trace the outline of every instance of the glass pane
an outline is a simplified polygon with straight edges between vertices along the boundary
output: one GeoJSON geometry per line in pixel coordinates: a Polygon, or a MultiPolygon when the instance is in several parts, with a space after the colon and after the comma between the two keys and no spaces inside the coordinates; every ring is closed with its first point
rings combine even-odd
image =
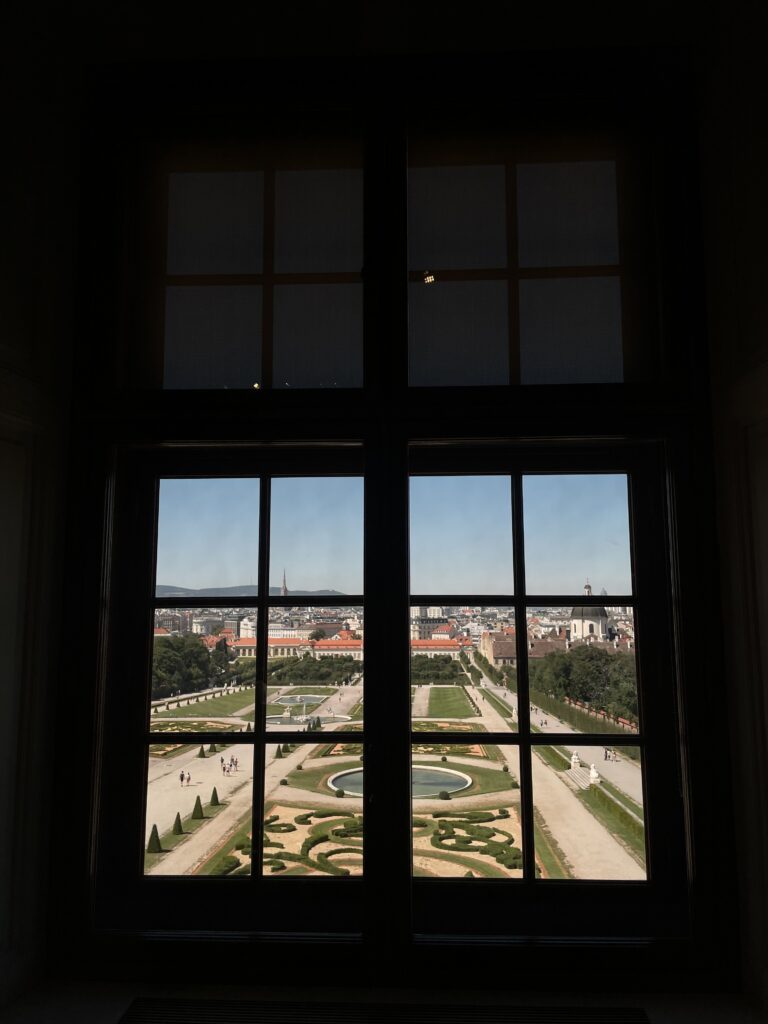
{"type": "Polygon", "coordinates": [[[363,744],[324,742],[320,744],[268,744],[266,754],[263,874],[274,876],[306,875],[319,877],[361,875],[363,870],[363,744]]]}
{"type": "Polygon", "coordinates": [[[270,541],[270,594],[312,595],[359,594],[363,593],[363,479],[359,477],[304,477],[274,479],[272,483],[270,541]]]}
{"type": "Polygon", "coordinates": [[[524,267],[539,267],[609,265],[618,263],[619,256],[615,166],[613,161],[569,163],[519,164],[517,170],[519,264],[524,267]]]}
{"type": "Polygon", "coordinates": [[[521,384],[617,383],[623,381],[623,362],[620,281],[617,277],[581,277],[539,280],[523,280],[519,281],[521,384]]]}
{"type": "Polygon", "coordinates": [[[412,751],[412,800],[413,872],[416,877],[521,878],[523,864],[519,777],[519,753],[516,747],[477,743],[455,744],[414,744],[412,751]]]}
{"type": "Polygon", "coordinates": [[[299,730],[319,731],[340,729],[358,731],[362,729],[363,711],[363,609],[346,607],[337,609],[273,608],[269,612],[267,680],[268,684],[266,719],[268,732],[299,730]]]}
{"type": "MultiPolygon", "coordinates": [[[[578,605],[564,608],[529,609],[527,617],[531,720],[533,731],[611,733],[628,738],[638,733],[639,715],[635,655],[634,618],[632,608],[578,605]]],[[[625,747],[627,754],[633,757],[640,756],[636,747],[625,747]]]]}
{"type": "Polygon", "coordinates": [[[509,608],[464,607],[411,607],[411,703],[413,732],[484,732],[517,731],[517,654],[514,610],[509,608]]]}
{"type": "Polygon", "coordinates": [[[155,594],[162,598],[205,596],[256,595],[258,589],[259,480],[255,478],[196,478],[192,479],[164,479],[160,481],[155,594]]]}
{"type": "Polygon", "coordinates": [[[451,386],[500,385],[509,383],[509,348],[507,283],[498,281],[426,283],[411,283],[409,290],[409,385],[414,386],[451,386]]]}
{"type": "Polygon", "coordinates": [[[253,721],[255,695],[254,684],[255,674],[244,673],[236,657],[244,645],[255,645],[257,609],[170,608],[156,609],[154,620],[150,713],[152,730],[161,731],[211,731],[221,727],[238,730],[253,721]]]}
{"type": "Polygon", "coordinates": [[[169,176],[168,241],[167,268],[168,274],[241,274],[262,272],[263,253],[263,172],[211,173],[174,173],[169,176]]]}
{"type": "Polygon", "coordinates": [[[506,267],[507,262],[505,168],[501,166],[410,167],[408,175],[409,268],[417,270],[492,268],[506,267]]]}
{"type": "Polygon", "coordinates": [[[511,478],[504,476],[413,476],[410,483],[410,556],[411,592],[417,594],[500,594],[513,592],[511,513],[511,478]]]}
{"type": "Polygon", "coordinates": [[[274,289],[274,356],[273,383],[275,388],[290,388],[362,387],[363,381],[362,312],[362,284],[324,284],[320,285],[280,285],[274,289]]]}
{"type": "Polygon", "coordinates": [[[262,289],[258,287],[189,286],[175,287],[166,288],[165,328],[163,386],[167,389],[249,389],[261,381],[262,319],[262,289]]]}
{"type": "Polygon", "coordinates": [[[253,762],[253,746],[239,742],[230,734],[212,743],[194,744],[154,744],[149,747],[144,872],[151,875],[242,876],[251,874],[251,837],[253,762]]]}
{"type": "Polygon", "coordinates": [[[277,171],[275,178],[275,272],[359,272],[362,267],[363,216],[363,172],[355,169],[277,171]]]}
{"type": "Polygon", "coordinates": [[[530,475],[523,478],[524,529],[525,533],[526,583],[529,594],[575,594],[589,590],[589,596],[627,595],[632,592],[629,533],[628,482],[625,474],[585,474],[581,475],[530,475]]]}
{"type": "Polygon", "coordinates": [[[627,758],[621,745],[616,747],[617,761],[603,759],[603,747],[582,746],[577,753],[561,746],[533,747],[532,763],[537,874],[541,878],[612,880],[642,880],[646,878],[645,834],[640,765],[627,758]],[[629,764],[633,765],[631,772],[623,771],[629,764]]]}

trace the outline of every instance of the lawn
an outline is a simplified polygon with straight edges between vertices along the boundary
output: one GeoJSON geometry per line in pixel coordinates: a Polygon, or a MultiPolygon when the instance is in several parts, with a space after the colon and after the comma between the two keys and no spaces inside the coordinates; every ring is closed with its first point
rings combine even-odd
{"type": "Polygon", "coordinates": [[[467,697],[463,687],[449,685],[445,686],[431,686],[429,694],[428,717],[445,718],[464,718],[474,716],[475,712],[467,697]]]}
{"type": "MultiPolygon", "coordinates": [[[[330,763],[326,766],[308,769],[291,771],[287,776],[289,784],[294,787],[323,795],[333,799],[334,793],[327,785],[327,781],[330,776],[340,771],[362,767],[358,757],[358,760],[345,761],[341,763],[330,763]]],[[[272,796],[274,800],[279,794],[276,790],[272,796]]]]}
{"type": "Polygon", "coordinates": [[[572,878],[573,875],[569,868],[564,854],[548,829],[540,812],[534,806],[534,828],[535,850],[537,856],[547,877],[554,879],[572,878]]]}
{"type": "Polygon", "coordinates": [[[577,794],[579,799],[584,803],[597,820],[621,843],[641,866],[645,869],[645,832],[641,824],[632,820],[621,807],[618,807],[597,791],[599,787],[591,786],[589,790],[581,791],[577,794]]]}
{"type": "Polygon", "coordinates": [[[518,731],[517,723],[512,720],[512,707],[486,688],[478,690],[485,700],[487,700],[490,704],[507,722],[510,731],[514,732],[518,731]]]}
{"type": "Polygon", "coordinates": [[[239,711],[248,707],[254,703],[255,688],[250,688],[241,692],[229,694],[207,700],[203,697],[196,701],[193,696],[191,704],[160,712],[151,716],[152,721],[164,719],[195,716],[204,714],[219,717],[234,715],[239,711]]]}
{"type": "Polygon", "coordinates": [[[562,771],[570,769],[571,765],[570,757],[560,751],[562,750],[555,746],[537,746],[532,748],[544,762],[557,771],[562,771]]]}

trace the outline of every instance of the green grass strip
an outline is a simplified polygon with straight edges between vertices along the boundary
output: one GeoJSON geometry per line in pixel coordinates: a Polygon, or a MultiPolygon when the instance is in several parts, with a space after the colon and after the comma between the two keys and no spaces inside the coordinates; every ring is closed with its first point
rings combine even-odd
{"type": "Polygon", "coordinates": [[[511,732],[518,732],[517,722],[512,721],[512,707],[504,702],[496,695],[486,688],[479,691],[482,695],[507,722],[511,732]]]}
{"type": "Polygon", "coordinates": [[[568,879],[574,877],[569,867],[565,856],[549,830],[539,810],[534,807],[534,843],[536,853],[548,878],[559,879],[568,879]]]}
{"type": "Polygon", "coordinates": [[[644,869],[646,864],[645,853],[645,827],[628,813],[626,809],[614,803],[608,795],[602,791],[600,785],[593,785],[587,790],[579,791],[577,795],[594,816],[628,851],[644,869]]]}

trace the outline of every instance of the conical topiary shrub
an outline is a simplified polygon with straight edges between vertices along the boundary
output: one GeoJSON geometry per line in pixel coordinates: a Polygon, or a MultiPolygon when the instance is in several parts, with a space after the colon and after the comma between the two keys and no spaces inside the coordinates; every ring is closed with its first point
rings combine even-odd
{"type": "Polygon", "coordinates": [[[209,753],[217,753],[218,751],[217,747],[215,743],[216,742],[211,742],[209,746],[209,753]]]}
{"type": "Polygon", "coordinates": [[[282,746],[282,752],[285,756],[285,754],[289,754],[291,752],[290,747],[286,742],[282,746]]]}
{"type": "Polygon", "coordinates": [[[199,820],[204,818],[203,810],[201,800],[198,794],[191,816],[192,820],[199,820]]]}
{"type": "Polygon", "coordinates": [[[220,805],[220,803],[216,787],[214,787],[211,796],[210,801],[210,805],[215,807],[220,805]]]}
{"type": "Polygon", "coordinates": [[[180,814],[181,813],[177,812],[174,822],[172,830],[174,835],[179,835],[183,834],[183,829],[180,814]]]}
{"type": "Polygon", "coordinates": [[[279,759],[283,757],[282,751],[280,745],[278,745],[276,750],[275,757],[279,759]]]}
{"type": "Polygon", "coordinates": [[[252,726],[250,722],[247,723],[246,732],[250,733],[251,731],[252,733],[252,726]]]}
{"type": "Polygon", "coordinates": [[[163,852],[158,831],[156,824],[153,824],[147,846],[147,853],[159,853],[163,852]]]}
{"type": "Polygon", "coordinates": [[[204,758],[206,757],[204,747],[205,746],[201,745],[197,756],[199,758],[204,758]]]}

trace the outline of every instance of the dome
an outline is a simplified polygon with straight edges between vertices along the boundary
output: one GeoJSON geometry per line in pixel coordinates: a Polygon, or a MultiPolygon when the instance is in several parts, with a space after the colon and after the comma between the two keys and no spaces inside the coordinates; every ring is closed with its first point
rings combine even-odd
{"type": "Polygon", "coordinates": [[[608,618],[607,610],[601,606],[577,606],[572,608],[571,617],[573,619],[608,618]]]}

